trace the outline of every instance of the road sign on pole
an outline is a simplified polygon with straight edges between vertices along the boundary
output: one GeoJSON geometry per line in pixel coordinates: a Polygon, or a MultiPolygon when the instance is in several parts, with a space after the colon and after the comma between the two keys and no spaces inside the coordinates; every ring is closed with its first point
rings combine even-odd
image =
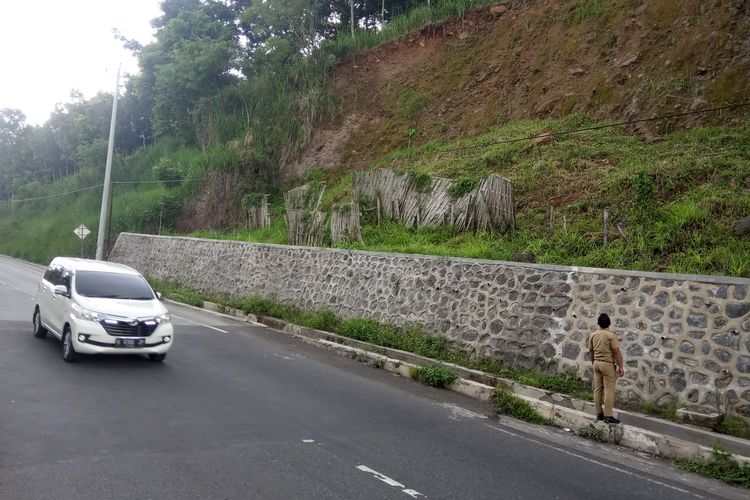
{"type": "Polygon", "coordinates": [[[74,231],[74,235],[75,234],[82,240],[87,237],[90,233],[90,231],[84,224],[80,224],[74,231]]]}
{"type": "Polygon", "coordinates": [[[83,240],[90,234],[90,230],[83,224],[81,224],[74,230],[74,234],[78,236],[81,241],[81,258],[83,258],[83,240]]]}

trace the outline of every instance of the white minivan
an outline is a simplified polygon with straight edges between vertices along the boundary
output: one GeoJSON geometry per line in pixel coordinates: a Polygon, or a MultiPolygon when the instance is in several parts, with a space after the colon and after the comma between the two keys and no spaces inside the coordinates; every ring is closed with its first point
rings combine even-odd
{"type": "Polygon", "coordinates": [[[62,341],[62,357],[67,362],[75,361],[78,354],[127,354],[140,353],[147,354],[152,361],[162,362],[174,341],[174,334],[169,312],[142,276],[132,268],[123,265],[100,261],[58,257],[51,262],[39,284],[33,318],[34,336],[42,338],[51,333],[62,341]]]}

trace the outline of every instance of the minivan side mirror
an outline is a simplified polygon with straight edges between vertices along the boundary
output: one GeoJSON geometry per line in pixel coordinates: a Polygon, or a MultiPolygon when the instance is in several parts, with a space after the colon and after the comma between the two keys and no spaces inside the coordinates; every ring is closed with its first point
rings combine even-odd
{"type": "Polygon", "coordinates": [[[56,285],[54,288],[54,293],[55,295],[59,295],[67,297],[69,296],[69,293],[67,287],[63,285],[56,285]]]}
{"type": "Polygon", "coordinates": [[[163,300],[163,296],[162,296],[161,292],[156,292],[156,296],[159,301],[163,300]]]}

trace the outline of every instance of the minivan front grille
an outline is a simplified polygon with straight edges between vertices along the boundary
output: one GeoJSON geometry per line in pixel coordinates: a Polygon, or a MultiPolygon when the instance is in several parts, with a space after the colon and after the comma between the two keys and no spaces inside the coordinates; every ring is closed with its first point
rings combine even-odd
{"type": "Polygon", "coordinates": [[[151,320],[147,322],[139,321],[135,324],[125,321],[116,321],[116,323],[111,320],[104,320],[99,323],[109,335],[114,336],[146,337],[151,335],[158,325],[155,321],[151,320]]]}

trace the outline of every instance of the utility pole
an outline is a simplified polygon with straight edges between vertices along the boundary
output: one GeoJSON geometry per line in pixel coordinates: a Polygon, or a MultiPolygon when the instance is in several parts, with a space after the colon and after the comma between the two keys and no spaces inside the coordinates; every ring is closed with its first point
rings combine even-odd
{"type": "Polygon", "coordinates": [[[350,23],[351,35],[353,39],[354,37],[354,0],[350,0],[350,23]]]}
{"type": "Polygon", "coordinates": [[[111,192],[111,171],[113,152],[114,147],[117,106],[119,91],[120,67],[118,67],[115,91],[113,97],[113,102],[107,155],[105,171],[105,175],[100,213],[96,251],[96,260],[103,260],[104,247],[105,243],[106,229],[109,223],[108,218],[109,199],[111,192]]]}

